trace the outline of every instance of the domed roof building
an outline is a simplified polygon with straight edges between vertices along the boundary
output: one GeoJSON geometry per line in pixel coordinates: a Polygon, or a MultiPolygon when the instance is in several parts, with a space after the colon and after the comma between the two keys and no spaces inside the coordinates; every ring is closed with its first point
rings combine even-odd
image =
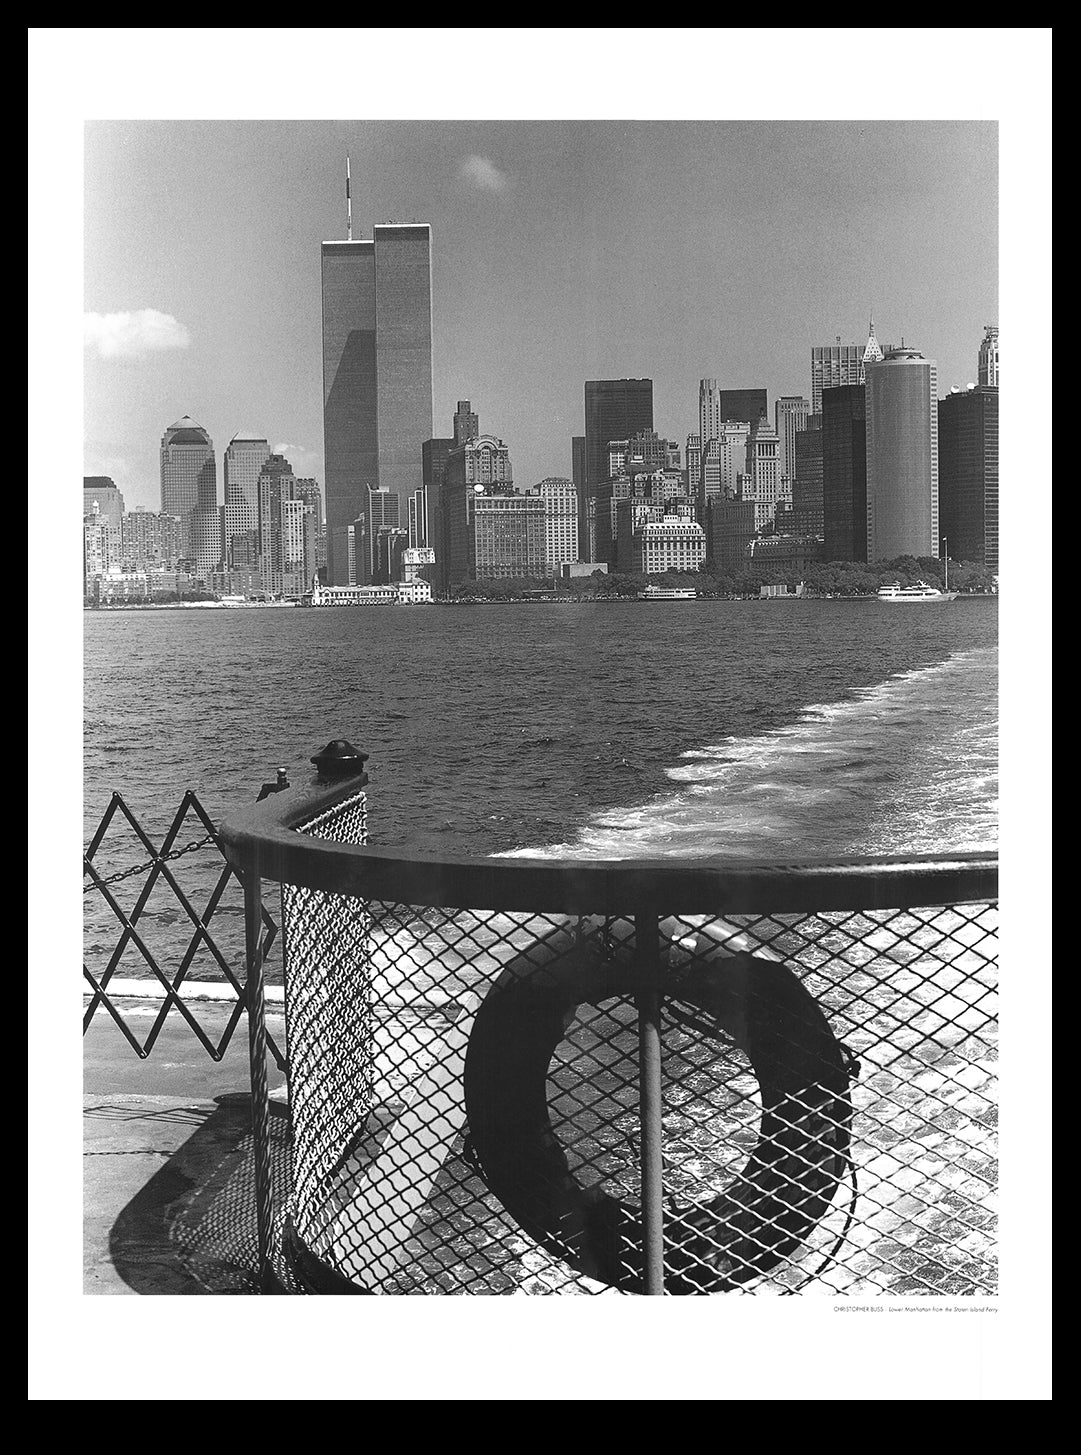
{"type": "MultiPolygon", "coordinates": [[[[181,555],[193,559],[198,554],[203,573],[214,570],[218,560],[209,561],[215,550],[213,528],[207,516],[217,518],[218,505],[215,456],[213,443],[207,431],[189,416],[184,416],[167,428],[160,441],[161,513],[181,519],[181,555]],[[203,518],[193,522],[195,516],[203,518]]],[[[220,524],[217,530],[217,555],[220,559],[220,524]]]]}

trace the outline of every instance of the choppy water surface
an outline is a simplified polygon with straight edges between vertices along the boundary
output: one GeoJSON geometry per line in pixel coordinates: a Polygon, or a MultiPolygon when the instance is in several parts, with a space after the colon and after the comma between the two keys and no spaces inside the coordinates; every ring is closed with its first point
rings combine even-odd
{"type": "Polygon", "coordinates": [[[695,602],[457,608],[122,612],[85,615],[85,802],[88,837],[114,788],[159,835],[186,787],[194,788],[214,819],[251,798],[279,764],[300,767],[328,739],[345,736],[369,753],[372,842],[452,853],[572,853],[611,857],[709,853],[758,858],[983,848],[996,842],[997,766],[996,602],[981,599],[927,607],[890,607],[873,601],[695,602]]]}

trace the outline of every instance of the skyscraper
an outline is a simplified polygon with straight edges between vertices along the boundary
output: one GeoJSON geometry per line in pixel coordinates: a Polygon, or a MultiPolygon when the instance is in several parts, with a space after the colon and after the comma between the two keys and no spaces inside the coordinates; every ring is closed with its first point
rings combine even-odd
{"type": "Polygon", "coordinates": [[[479,434],[479,414],[471,410],[471,400],[458,401],[456,412],[453,418],[453,439],[455,447],[468,443],[478,438],[479,434]]]}
{"type": "Polygon", "coordinates": [[[83,482],[84,517],[91,513],[92,504],[97,503],[101,517],[107,520],[112,528],[120,531],[125,512],[123,495],[110,477],[84,477],[83,482]]]}
{"type": "Polygon", "coordinates": [[[787,481],[782,481],[779,469],[779,440],[776,430],[770,426],[766,417],[760,416],[749,438],[747,448],[747,469],[739,484],[739,499],[755,503],[755,530],[760,532],[774,523],[777,505],[780,500],[791,501],[791,487],[787,481]]]}
{"type": "Polygon", "coordinates": [[[556,477],[549,477],[539,483],[537,491],[545,503],[546,529],[546,558],[548,571],[557,575],[560,565],[578,560],[578,523],[577,494],[573,481],[556,477]]]}
{"type": "MultiPolygon", "coordinates": [[[[307,512],[312,516],[315,541],[315,569],[325,568],[326,564],[326,543],[325,520],[321,490],[317,480],[310,478],[296,478],[296,498],[304,502],[307,512]]],[[[309,580],[305,585],[311,585],[309,580]]]]}
{"type": "Polygon", "coordinates": [[[571,477],[575,487],[578,503],[578,525],[579,559],[585,561],[591,560],[588,524],[588,510],[586,486],[586,442],[584,436],[573,436],[571,440],[572,449],[571,454],[572,462],[571,477]]]}
{"type": "Polygon", "coordinates": [[[865,404],[865,386],[854,384],[823,390],[822,439],[822,498],[825,559],[829,561],[867,561],[867,462],[865,404]]]}
{"type": "Polygon", "coordinates": [[[842,345],[840,335],[832,345],[812,347],[811,368],[811,413],[820,414],[822,410],[822,390],[827,388],[864,383],[864,350],[857,344],[842,345]]]}
{"type": "Polygon", "coordinates": [[[882,361],[883,352],[876,337],[873,316],[869,322],[869,333],[863,356],[864,367],[870,363],[882,361]]]}
{"type": "MultiPolygon", "coordinates": [[[[522,542],[515,537],[515,527],[522,521],[509,504],[496,510],[493,505],[486,518],[482,544],[477,533],[477,501],[483,496],[497,497],[513,502],[515,498],[509,448],[493,435],[481,434],[451,449],[446,460],[442,493],[444,564],[439,573],[441,585],[452,586],[486,572],[491,562],[487,559],[494,542],[490,528],[499,525],[493,514],[504,522],[513,538],[510,556],[518,561],[522,542]]],[[[539,548],[531,536],[531,544],[543,564],[545,550],[544,503],[538,498],[540,527],[539,548]]],[[[502,571],[497,574],[532,574],[523,570],[502,571]]],[[[440,562],[437,545],[437,569],[440,562]]]]}
{"type": "Polygon", "coordinates": [[[653,380],[648,379],[588,380],[585,387],[586,490],[589,495],[595,494],[596,488],[607,476],[607,445],[612,440],[627,439],[641,431],[653,429],[653,380]]]}
{"type": "Polygon", "coordinates": [[[223,458],[224,493],[225,497],[223,554],[228,567],[249,563],[251,559],[250,536],[259,529],[258,483],[260,474],[271,453],[268,440],[242,430],[230,441],[223,458]],[[234,547],[234,541],[242,543],[234,547]]]}
{"type": "Polygon", "coordinates": [[[728,422],[745,422],[753,428],[767,411],[767,391],[763,389],[720,389],[715,379],[702,379],[699,385],[699,430],[703,451],[707,448],[709,441],[720,437],[722,425],[728,422]]]}
{"type": "Polygon", "coordinates": [[[998,327],[994,325],[986,325],[978,356],[978,384],[982,387],[999,387],[999,358],[998,327]]]}
{"type": "Polygon", "coordinates": [[[364,502],[356,523],[358,533],[356,543],[356,584],[367,585],[375,583],[379,568],[379,538],[381,532],[402,529],[402,522],[408,518],[402,507],[401,497],[387,487],[367,487],[364,502]]]}
{"type": "Polygon", "coordinates": [[[408,549],[417,549],[428,545],[428,517],[426,484],[409,496],[408,509],[408,549]]]}
{"type": "Polygon", "coordinates": [[[280,594],[284,588],[283,576],[286,568],[286,503],[296,500],[296,480],[289,460],[272,453],[264,463],[257,479],[258,525],[258,556],[264,591],[273,594],[280,594]]]}
{"type": "Polygon", "coordinates": [[[347,529],[362,514],[367,486],[383,488],[400,496],[402,520],[407,518],[407,498],[422,485],[422,444],[432,436],[431,230],[427,224],[375,225],[372,240],[331,241],[322,243],[322,307],[325,479],[329,566],[331,583],[347,584],[347,529]]]}
{"type": "Polygon", "coordinates": [[[753,430],[761,417],[767,415],[767,390],[763,388],[719,390],[720,423],[731,422],[747,422],[753,430]]]}
{"type": "Polygon", "coordinates": [[[805,428],[810,411],[810,401],[800,397],[786,396],[775,400],[775,426],[779,441],[779,454],[780,470],[782,477],[791,482],[795,475],[795,435],[805,428]]]}
{"type": "Polygon", "coordinates": [[[799,523],[799,533],[810,535],[824,535],[824,499],[822,415],[809,415],[806,428],[798,432],[795,438],[795,474],[792,487],[792,510],[799,523]]]}
{"type": "Polygon", "coordinates": [[[867,561],[887,560],[906,554],[937,557],[939,549],[937,366],[917,351],[905,347],[889,350],[882,361],[866,366],[867,518],[867,561]]]}
{"type": "Polygon", "coordinates": [[[997,572],[999,549],[998,494],[998,389],[989,386],[952,392],[938,403],[940,530],[947,543],[951,559],[981,563],[997,572]]]}
{"type": "Polygon", "coordinates": [[[208,433],[191,418],[185,415],[164,432],[160,450],[161,511],[182,520],[181,546],[184,557],[194,557],[197,533],[204,547],[209,527],[193,528],[193,514],[217,516],[216,464],[213,444],[208,433]]]}

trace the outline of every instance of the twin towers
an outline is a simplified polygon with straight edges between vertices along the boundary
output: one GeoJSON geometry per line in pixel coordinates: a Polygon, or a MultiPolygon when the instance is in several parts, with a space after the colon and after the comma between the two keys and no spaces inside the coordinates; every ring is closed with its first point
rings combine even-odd
{"type": "Polygon", "coordinates": [[[328,563],[330,584],[348,584],[348,529],[366,509],[368,486],[387,489],[399,496],[402,521],[407,517],[407,499],[422,487],[422,445],[433,436],[433,396],[430,226],[416,223],[375,225],[371,240],[326,241],[321,244],[325,483],[328,563]]]}

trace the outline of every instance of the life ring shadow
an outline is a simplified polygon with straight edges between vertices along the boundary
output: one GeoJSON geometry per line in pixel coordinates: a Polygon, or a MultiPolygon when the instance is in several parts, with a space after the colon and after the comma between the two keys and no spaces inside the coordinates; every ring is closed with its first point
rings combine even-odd
{"type": "Polygon", "coordinates": [[[744,1051],[759,1082],[762,1111],[758,1144],[739,1173],[720,1195],[665,1217],[665,1293],[696,1294],[733,1291],[797,1255],[830,1207],[850,1161],[850,1055],[834,1036],[826,1017],[794,973],[776,958],[732,948],[715,926],[695,931],[693,953],[687,953],[688,927],[682,920],[661,922],[659,965],[646,970],[636,962],[629,929],[614,936],[607,922],[593,920],[533,947],[504,968],[477,1012],[466,1057],[463,1088],[472,1153],[489,1189],[532,1240],[580,1273],[628,1293],[645,1291],[639,1211],[596,1186],[583,1186],[571,1172],[563,1146],[552,1127],[546,1085],[551,1063],[578,1007],[660,990],[665,1000],[693,1008],[696,1028],[744,1051]]]}

